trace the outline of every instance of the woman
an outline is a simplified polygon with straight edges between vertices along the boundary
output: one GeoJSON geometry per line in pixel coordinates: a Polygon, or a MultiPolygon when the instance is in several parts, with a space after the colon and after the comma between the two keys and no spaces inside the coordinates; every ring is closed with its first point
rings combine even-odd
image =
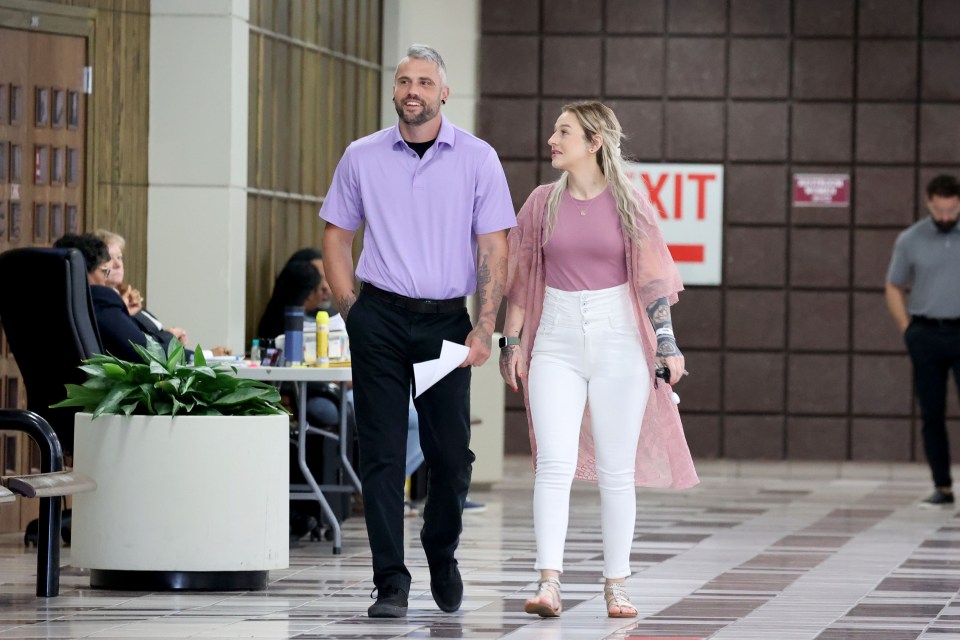
{"type": "Polygon", "coordinates": [[[318,309],[325,299],[329,299],[329,291],[317,266],[311,260],[292,260],[287,262],[275,281],[273,291],[258,325],[258,337],[263,338],[275,338],[284,333],[284,311],[286,306],[301,306],[307,311],[318,309]]]}
{"type": "MultiPolygon", "coordinates": [[[[181,344],[186,345],[188,339],[186,331],[179,327],[166,327],[154,315],[144,308],[142,296],[138,290],[131,285],[125,282],[125,276],[123,254],[125,247],[125,239],[119,234],[103,229],[97,229],[96,234],[107,246],[110,258],[110,274],[105,285],[115,290],[119,294],[127,308],[129,314],[140,328],[142,332],[154,338],[166,349],[174,339],[178,340],[181,344]]],[[[217,348],[216,351],[223,352],[224,348],[217,348]]]]}
{"type": "MultiPolygon", "coordinates": [[[[319,297],[315,298],[316,308],[306,306],[307,326],[312,326],[317,310],[328,310],[332,314],[330,318],[330,330],[345,330],[345,324],[342,318],[331,306],[331,292],[326,279],[322,259],[322,251],[316,248],[308,247],[298,250],[289,257],[286,267],[295,262],[308,262],[318,269],[321,279],[319,297]]],[[[311,424],[331,426],[339,423],[339,404],[332,401],[330,393],[321,394],[317,385],[310,385],[311,391],[307,409],[311,424]]],[[[418,469],[425,459],[419,444],[419,426],[418,415],[411,399],[408,414],[408,431],[405,474],[407,478],[418,469]]],[[[463,509],[476,512],[483,509],[484,505],[467,499],[463,509]]],[[[352,388],[348,393],[348,400],[352,414],[353,394],[352,388]]],[[[405,512],[408,515],[417,515],[409,503],[405,512]]]]}
{"type": "Polygon", "coordinates": [[[131,344],[135,344],[145,347],[147,343],[145,335],[130,316],[125,304],[116,291],[110,284],[114,263],[110,256],[107,245],[97,235],[86,233],[81,235],[66,234],[55,241],[52,247],[64,249],[75,248],[83,255],[87,269],[90,292],[102,345],[106,353],[128,361],[139,362],[140,358],[131,344]]]}
{"type": "Polygon", "coordinates": [[[500,355],[501,376],[515,390],[522,379],[535,461],[534,520],[540,582],[535,596],[525,602],[525,612],[549,618],[561,612],[560,578],[568,518],[570,485],[575,477],[600,483],[606,605],[609,617],[632,617],[638,614],[625,592],[636,511],[635,485],[685,488],[698,483],[669,385],[656,382],[655,367],[665,367],[673,384],[685,374],[684,361],[673,334],[669,307],[683,286],[655,220],[651,205],[627,180],[619,150],[622,132],[613,111],[597,101],[565,105],[549,140],[552,166],[564,172],[556,183],[536,188],[518,214],[518,226],[510,232],[510,264],[507,289],[508,304],[500,355]]]}

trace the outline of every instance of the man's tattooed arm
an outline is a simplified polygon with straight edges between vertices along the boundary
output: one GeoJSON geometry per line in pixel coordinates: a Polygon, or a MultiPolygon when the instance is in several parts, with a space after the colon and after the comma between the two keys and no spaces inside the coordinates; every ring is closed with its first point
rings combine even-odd
{"type": "Polygon", "coordinates": [[[507,260],[505,248],[496,245],[487,251],[481,250],[477,275],[477,293],[479,312],[477,327],[485,333],[484,338],[488,339],[493,330],[504,293],[507,271],[507,260]]]}
{"type": "Polygon", "coordinates": [[[356,296],[352,294],[350,295],[335,297],[334,304],[337,309],[343,318],[346,319],[352,306],[356,301],[356,296]]]}

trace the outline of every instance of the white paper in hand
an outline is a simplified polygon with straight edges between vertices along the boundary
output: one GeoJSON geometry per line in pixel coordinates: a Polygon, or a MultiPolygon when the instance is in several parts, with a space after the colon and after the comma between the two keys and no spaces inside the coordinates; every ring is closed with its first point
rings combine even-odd
{"type": "Polygon", "coordinates": [[[469,353],[469,347],[443,339],[440,358],[413,364],[414,372],[416,395],[418,397],[437,382],[464,362],[469,353]]]}

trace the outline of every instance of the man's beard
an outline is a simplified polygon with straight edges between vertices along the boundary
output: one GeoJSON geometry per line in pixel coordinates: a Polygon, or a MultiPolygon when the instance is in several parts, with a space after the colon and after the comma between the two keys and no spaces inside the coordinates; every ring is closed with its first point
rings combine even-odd
{"type": "Polygon", "coordinates": [[[941,233],[947,233],[951,232],[958,222],[959,218],[955,218],[949,221],[940,221],[935,218],[931,217],[933,222],[937,228],[941,233]]]}
{"type": "Polygon", "coordinates": [[[394,102],[396,111],[401,120],[406,124],[413,126],[417,126],[423,124],[436,116],[439,110],[438,104],[432,107],[423,100],[416,100],[422,105],[422,109],[418,115],[411,117],[406,115],[403,106],[404,100],[399,100],[395,99],[394,102]]]}

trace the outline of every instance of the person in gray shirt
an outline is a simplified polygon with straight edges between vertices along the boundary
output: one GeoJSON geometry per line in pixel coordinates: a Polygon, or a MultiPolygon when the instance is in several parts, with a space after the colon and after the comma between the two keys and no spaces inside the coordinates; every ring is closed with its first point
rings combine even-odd
{"type": "Polygon", "coordinates": [[[896,241],[887,275],[886,298],[888,309],[903,336],[914,369],[914,384],[922,415],[922,434],[925,453],[931,469],[935,490],[923,503],[931,505],[954,504],[950,468],[950,455],[946,426],[946,398],[948,378],[951,368],[960,392],[960,228],[957,224],[960,213],[960,184],[954,176],[939,175],[927,185],[927,208],[930,214],[901,233],[896,241]]]}

